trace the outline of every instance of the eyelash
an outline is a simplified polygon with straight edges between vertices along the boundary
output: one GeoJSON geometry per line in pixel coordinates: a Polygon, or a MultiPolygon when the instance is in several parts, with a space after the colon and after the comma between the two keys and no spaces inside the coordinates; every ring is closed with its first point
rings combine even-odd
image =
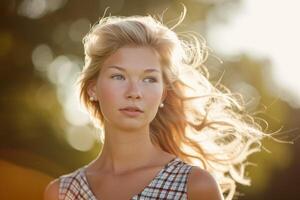
{"type": "MultiPolygon", "coordinates": [[[[147,77],[147,79],[150,79],[152,83],[155,82],[157,82],[157,79],[153,77],[147,77]]],[[[119,74],[114,74],[116,75],[112,75],[111,78],[114,79],[116,77],[121,77],[121,75],[124,79],[124,76],[119,74]]],[[[119,80],[121,79],[116,79],[119,80]]]]}

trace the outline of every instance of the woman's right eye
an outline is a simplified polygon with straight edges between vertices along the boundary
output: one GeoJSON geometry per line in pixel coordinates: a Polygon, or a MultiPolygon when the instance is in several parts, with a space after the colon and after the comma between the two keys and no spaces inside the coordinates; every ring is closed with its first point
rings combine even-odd
{"type": "Polygon", "coordinates": [[[123,80],[124,78],[124,76],[119,74],[115,74],[117,75],[112,75],[111,78],[114,79],[119,80],[123,80]]]}

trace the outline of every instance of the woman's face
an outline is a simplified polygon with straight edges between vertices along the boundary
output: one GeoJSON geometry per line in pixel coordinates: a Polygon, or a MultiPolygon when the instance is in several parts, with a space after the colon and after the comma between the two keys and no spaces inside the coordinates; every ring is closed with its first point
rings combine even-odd
{"type": "Polygon", "coordinates": [[[150,47],[123,47],[107,58],[104,62],[95,84],[90,91],[89,94],[95,96],[99,103],[104,119],[104,124],[126,130],[138,129],[149,125],[154,118],[158,110],[160,104],[163,100],[165,95],[162,75],[162,71],[158,56],[150,47]],[[141,110],[139,111],[135,111],[135,107],[141,110]]]}

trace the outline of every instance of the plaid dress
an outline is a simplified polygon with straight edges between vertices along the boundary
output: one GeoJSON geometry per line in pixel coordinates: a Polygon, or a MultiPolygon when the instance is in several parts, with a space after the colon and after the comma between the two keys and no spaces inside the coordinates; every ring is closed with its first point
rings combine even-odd
{"type": "MultiPolygon", "coordinates": [[[[192,166],[184,162],[177,157],[174,158],[165,165],[151,182],[151,183],[144,188],[142,192],[132,197],[131,200],[187,200],[187,182],[188,174],[190,173],[192,166]]],[[[101,199],[97,199],[93,193],[90,188],[84,171],[85,167],[83,167],[69,174],[60,177],[59,198],[61,200],[103,200],[101,199]]]]}

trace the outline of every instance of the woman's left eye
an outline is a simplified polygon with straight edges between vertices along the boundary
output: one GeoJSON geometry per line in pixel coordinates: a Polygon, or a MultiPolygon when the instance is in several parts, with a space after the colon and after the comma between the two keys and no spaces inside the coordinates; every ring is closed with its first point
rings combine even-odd
{"type": "Polygon", "coordinates": [[[157,79],[153,77],[148,77],[146,78],[144,79],[146,80],[150,80],[146,82],[157,82],[157,79]]]}

